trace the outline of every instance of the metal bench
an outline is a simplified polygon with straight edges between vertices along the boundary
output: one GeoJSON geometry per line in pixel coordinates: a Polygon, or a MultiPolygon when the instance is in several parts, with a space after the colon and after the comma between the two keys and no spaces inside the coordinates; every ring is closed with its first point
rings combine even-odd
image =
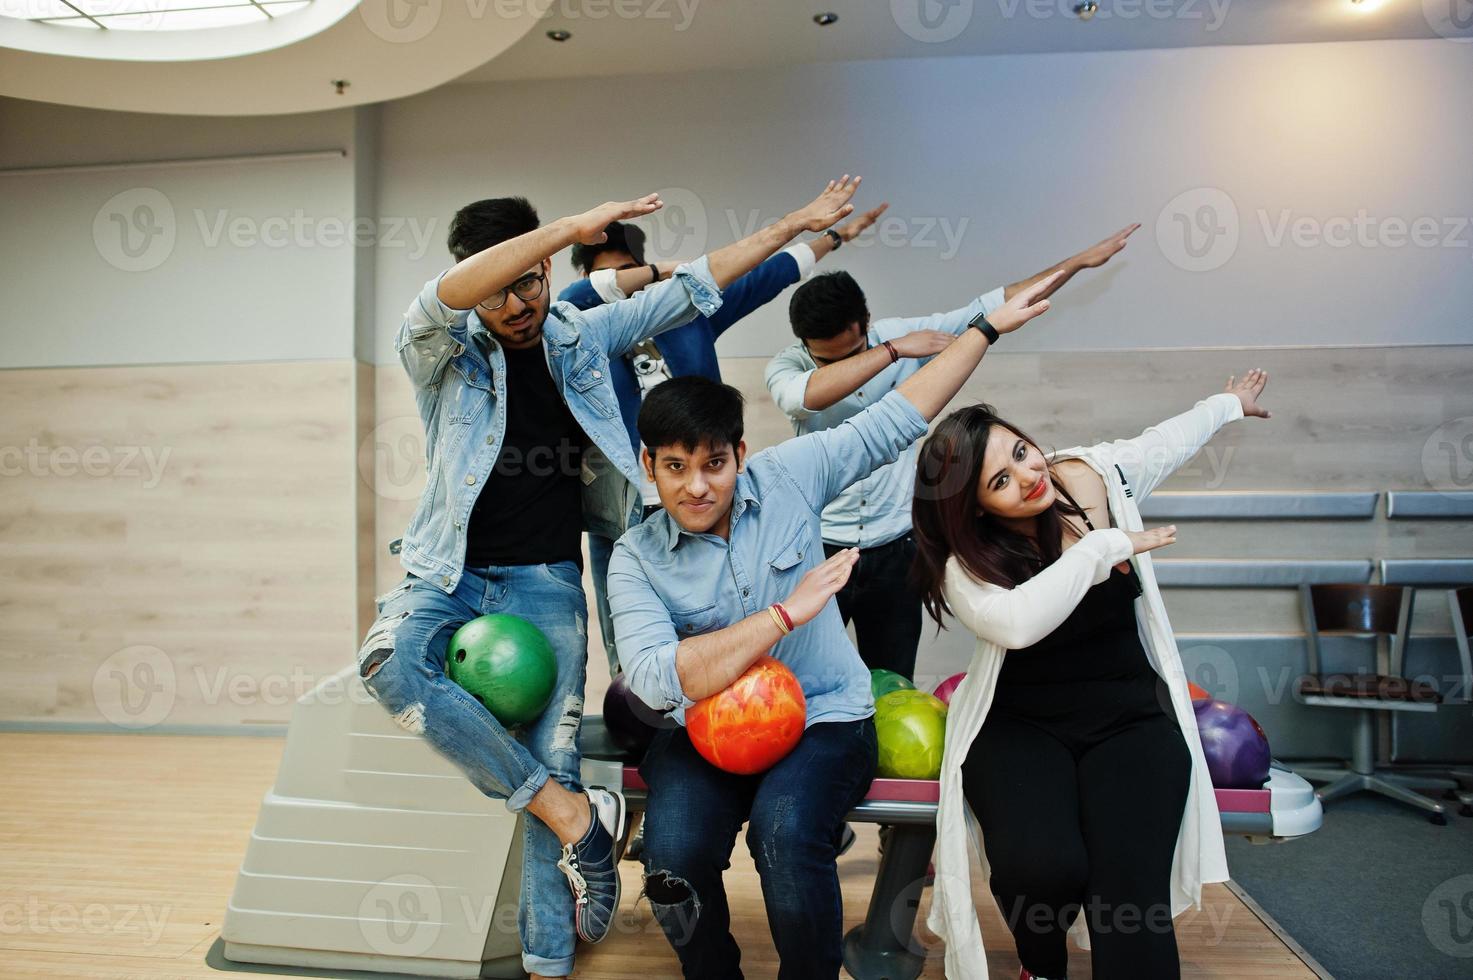
{"type": "MultiPolygon", "coordinates": [[[[936,837],[935,818],[940,789],[938,780],[875,779],[865,799],[848,816],[849,821],[890,826],[864,922],[844,936],[844,967],[857,980],[915,980],[924,966],[925,950],[914,937],[914,925],[936,837]]],[[[1323,812],[1311,785],[1275,762],[1267,785],[1260,790],[1216,790],[1224,833],[1243,836],[1258,842],[1281,841],[1309,834],[1321,826],[1323,812]]],[[[581,741],[584,783],[623,791],[631,813],[644,811],[647,787],[638,774],[637,759],[615,746],[609,738],[601,716],[584,717],[581,741]]]]}

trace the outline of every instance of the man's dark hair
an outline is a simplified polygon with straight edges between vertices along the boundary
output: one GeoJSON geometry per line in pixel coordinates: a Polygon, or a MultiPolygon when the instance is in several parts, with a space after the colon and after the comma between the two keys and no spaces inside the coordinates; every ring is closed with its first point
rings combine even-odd
{"type": "Polygon", "coordinates": [[[858,322],[863,330],[868,323],[869,315],[864,294],[857,283],[846,271],[836,271],[815,276],[796,290],[790,300],[789,315],[794,334],[801,340],[822,340],[837,336],[852,324],[858,322]]]}
{"type": "Polygon", "coordinates": [[[457,263],[488,248],[537,229],[540,224],[537,212],[525,197],[505,197],[478,201],[461,208],[451,221],[447,242],[449,250],[457,263]]]}
{"type": "Polygon", "coordinates": [[[616,221],[609,224],[606,229],[607,238],[605,242],[593,245],[575,244],[571,251],[571,260],[574,267],[586,277],[593,271],[593,265],[597,256],[606,252],[623,252],[631,256],[635,262],[641,265],[645,264],[644,247],[646,239],[644,231],[638,226],[616,221]]]}
{"type": "Polygon", "coordinates": [[[702,447],[720,448],[729,445],[734,448],[742,439],[744,398],[736,388],[701,376],[691,375],[672,379],[656,386],[646,397],[637,418],[637,427],[642,440],[652,453],[660,447],[679,446],[690,453],[702,447]]]}

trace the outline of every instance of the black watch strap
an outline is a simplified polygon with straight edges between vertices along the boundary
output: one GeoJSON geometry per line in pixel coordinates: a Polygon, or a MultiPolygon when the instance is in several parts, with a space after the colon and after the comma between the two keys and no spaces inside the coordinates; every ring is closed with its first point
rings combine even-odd
{"type": "Polygon", "coordinates": [[[652,275],[652,284],[660,281],[660,272],[656,264],[652,263],[647,265],[652,275]]]}
{"type": "Polygon", "coordinates": [[[831,241],[833,249],[837,250],[843,243],[842,236],[832,228],[824,230],[823,234],[829,237],[831,241]]]}
{"type": "Polygon", "coordinates": [[[968,327],[978,329],[988,340],[990,345],[996,345],[1000,336],[997,330],[988,322],[984,313],[979,313],[969,321],[968,327]]]}

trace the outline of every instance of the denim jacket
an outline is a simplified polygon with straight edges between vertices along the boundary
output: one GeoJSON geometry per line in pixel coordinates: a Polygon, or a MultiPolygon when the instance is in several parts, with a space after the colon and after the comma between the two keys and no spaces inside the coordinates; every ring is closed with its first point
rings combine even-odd
{"type": "MultiPolygon", "coordinates": [[[[500,345],[472,310],[455,310],[438,299],[438,286],[443,274],[428,282],[406,313],[395,346],[414,386],[426,437],[427,485],[402,541],[401,562],[407,570],[449,593],[455,589],[463,572],[470,512],[501,451],[506,425],[505,357],[500,345]]],[[[641,507],[636,462],[611,384],[609,362],[642,340],[716,311],[722,302],[705,257],[677,268],[671,280],[644,290],[627,300],[582,311],[568,303],[552,302],[544,325],[542,344],[554,383],[592,444],[583,452],[583,526],[614,539],[640,519],[641,507]]]]}

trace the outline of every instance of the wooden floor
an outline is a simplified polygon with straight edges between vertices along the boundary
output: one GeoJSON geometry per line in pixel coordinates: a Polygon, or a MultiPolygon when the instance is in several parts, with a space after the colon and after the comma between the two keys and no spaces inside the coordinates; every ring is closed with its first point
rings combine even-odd
{"type": "MultiPolygon", "coordinates": [[[[6,796],[0,810],[0,977],[173,978],[229,977],[215,947],[225,906],[263,794],[273,782],[283,743],[280,739],[123,735],[0,734],[0,783],[6,796]]],[[[1227,887],[1211,886],[1203,909],[1176,920],[1184,977],[1313,977],[1311,972],[1227,887]]],[[[676,962],[644,905],[633,904],[640,885],[637,865],[623,862],[625,897],[615,932],[606,942],[580,955],[577,977],[646,980],[679,976],[676,962]]],[[[736,936],[744,951],[743,965],[748,978],[775,977],[776,966],[755,872],[740,842],[728,880],[736,936]]],[[[876,867],[875,828],[864,826],[859,842],[840,864],[848,924],[861,920],[876,867]]],[[[980,903],[992,976],[1012,980],[1019,972],[1011,941],[990,899],[980,903]]],[[[922,926],[921,937],[933,950],[924,977],[943,977],[942,962],[934,939],[922,926]]],[[[1089,977],[1088,955],[1074,952],[1069,975],[1089,977]]]]}

